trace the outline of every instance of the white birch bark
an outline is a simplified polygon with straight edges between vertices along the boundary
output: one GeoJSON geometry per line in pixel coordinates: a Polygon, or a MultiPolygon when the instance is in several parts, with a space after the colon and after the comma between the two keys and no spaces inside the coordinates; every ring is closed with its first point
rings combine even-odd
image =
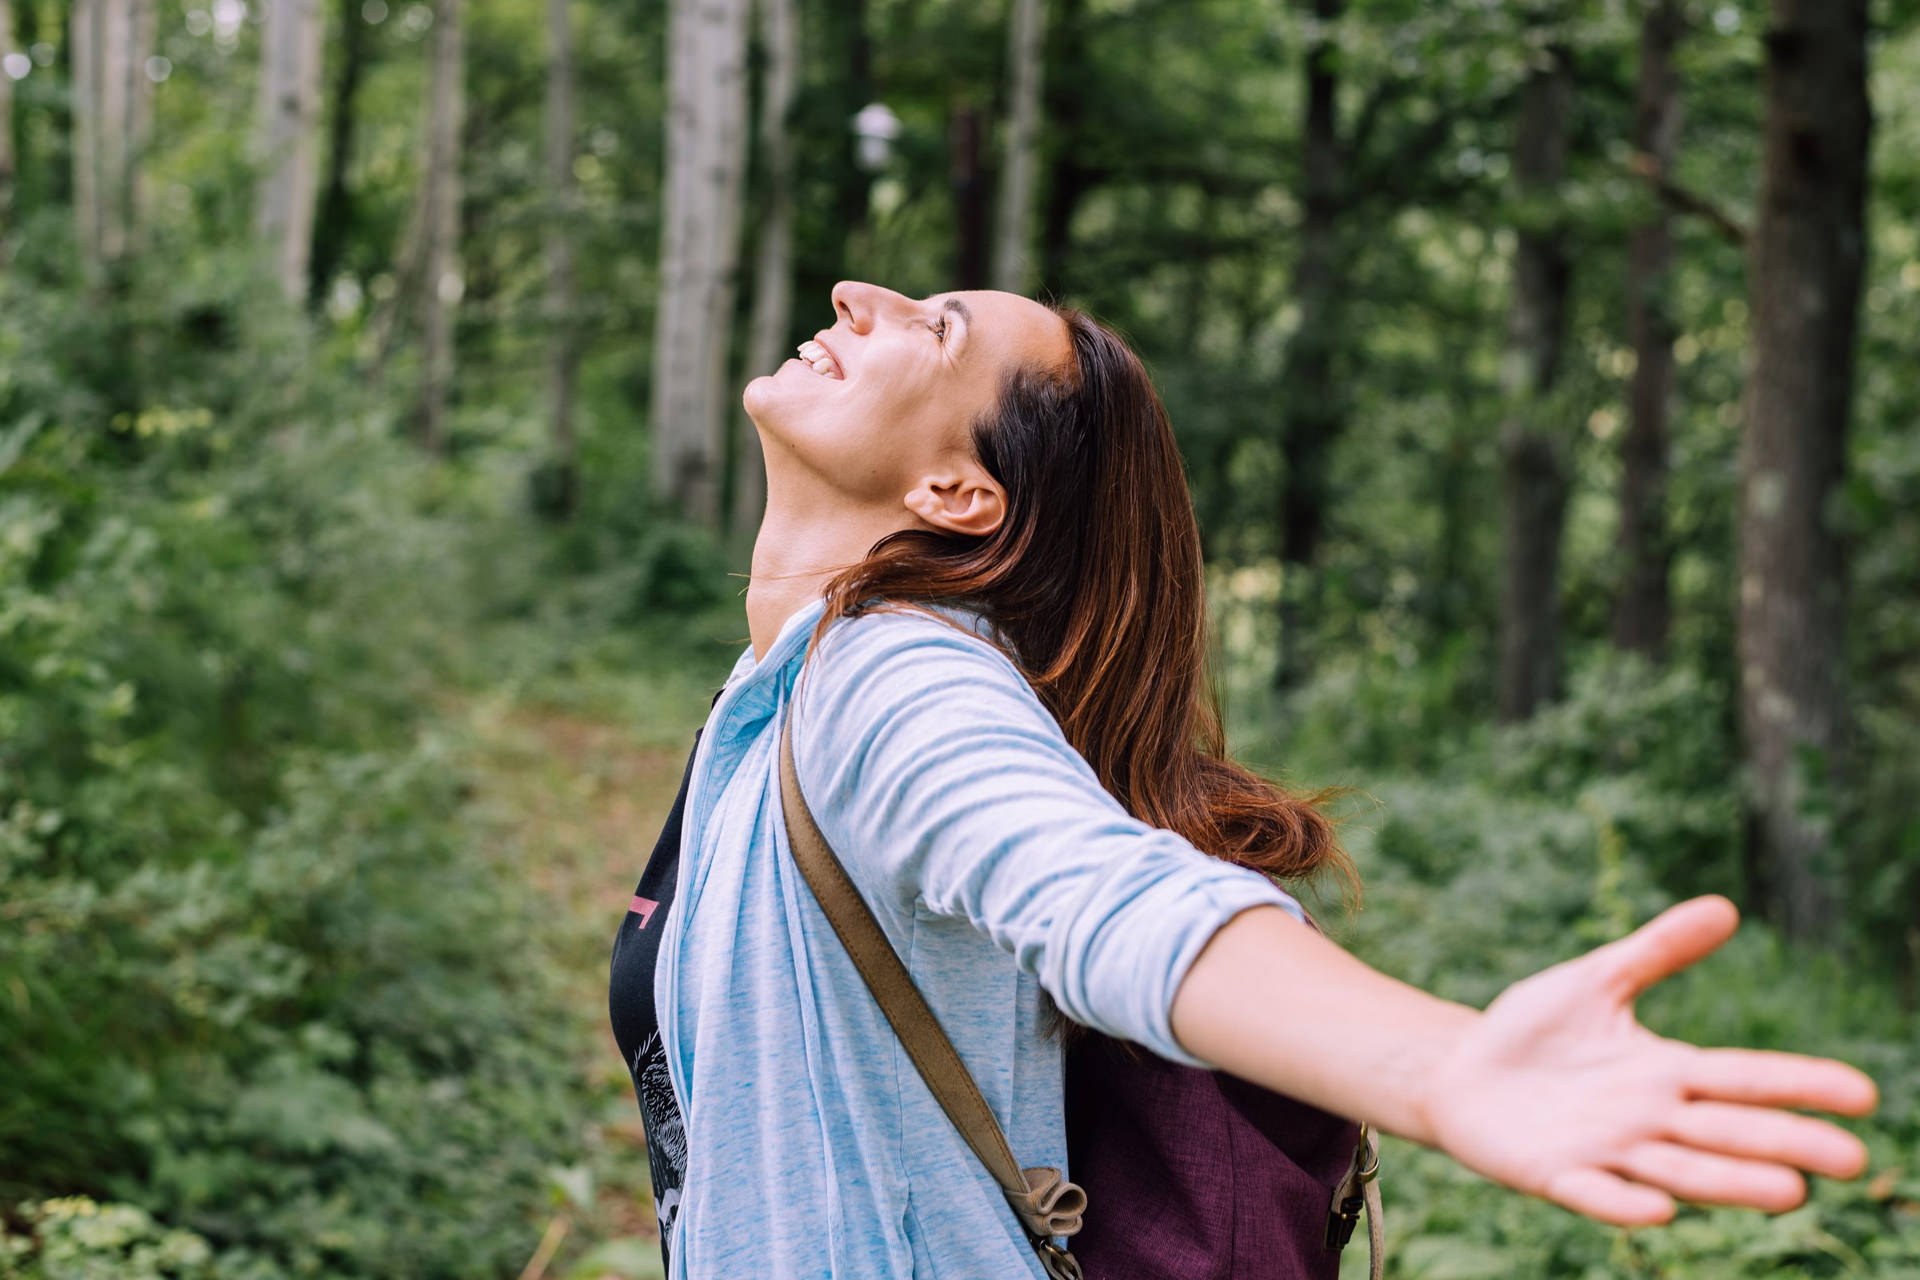
{"type": "Polygon", "coordinates": [[[1029,285],[1031,255],[1030,232],[1034,200],[1044,59],[1045,0],[1013,0],[1009,29],[1008,55],[1011,86],[1006,156],[999,190],[992,282],[995,289],[1024,293],[1029,285]]]}
{"type": "Polygon", "coordinates": [[[724,444],[730,323],[737,271],[746,142],[746,0],[673,0],[670,21],[665,199],[653,360],[653,476],[656,495],[690,518],[712,527],[718,524],[720,468],[724,444]]]}
{"type": "MultiPolygon", "coordinates": [[[[15,164],[12,142],[12,79],[0,66],[0,236],[4,236],[11,223],[11,201],[15,164]]],[[[0,0],[0,64],[14,51],[12,15],[9,0],[0,0]]],[[[0,244],[0,255],[4,255],[4,246],[0,244]]]]}
{"type": "Polygon", "coordinates": [[[443,453],[446,447],[445,419],[454,358],[452,337],[454,313],[463,291],[458,240],[462,194],[460,145],[464,118],[462,0],[439,0],[435,7],[429,99],[427,153],[421,206],[423,251],[419,285],[424,355],[420,440],[428,452],[443,453]]]}
{"type": "Polygon", "coordinates": [[[546,172],[553,208],[546,225],[546,304],[548,327],[547,382],[555,490],[553,506],[560,515],[572,514],[577,490],[577,449],[574,419],[574,403],[579,357],[578,332],[573,315],[575,304],[572,233],[577,210],[577,186],[574,173],[575,127],[573,37],[568,0],[547,0],[549,55],[545,124],[546,172]]]}
{"type": "MultiPolygon", "coordinates": [[[[788,129],[798,86],[799,35],[797,6],[793,0],[759,0],[759,19],[766,60],[760,124],[760,143],[767,183],[766,206],[760,230],[755,269],[755,292],[745,373],[751,378],[775,371],[788,338],[792,306],[791,254],[793,206],[793,161],[788,129]]],[[[764,514],[766,478],[758,432],[742,414],[735,473],[733,519],[736,534],[750,535],[764,514]]]]}
{"type": "Polygon", "coordinates": [[[255,228],[269,255],[276,278],[289,302],[305,297],[315,208],[317,173],[317,130],[319,121],[322,18],[318,0],[265,0],[257,128],[260,166],[256,192],[255,228]]]}
{"type": "Polygon", "coordinates": [[[154,11],[150,0],[74,0],[71,21],[74,190],[77,234],[83,263],[93,271],[112,265],[129,252],[137,235],[141,197],[139,161],[150,128],[152,83],[146,72],[154,40],[154,11]]]}

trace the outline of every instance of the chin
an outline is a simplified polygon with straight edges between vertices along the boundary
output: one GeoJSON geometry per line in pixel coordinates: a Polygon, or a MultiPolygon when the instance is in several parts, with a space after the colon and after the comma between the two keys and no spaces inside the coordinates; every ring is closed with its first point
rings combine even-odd
{"type": "Polygon", "coordinates": [[[746,385],[741,398],[742,405],[749,417],[760,423],[764,415],[777,412],[777,406],[785,399],[774,375],[763,375],[752,380],[746,385]]]}

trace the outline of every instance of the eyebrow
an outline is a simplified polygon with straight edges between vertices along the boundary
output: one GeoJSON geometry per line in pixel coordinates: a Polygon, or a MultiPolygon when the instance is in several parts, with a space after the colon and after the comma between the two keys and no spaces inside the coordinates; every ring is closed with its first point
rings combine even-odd
{"type": "Polygon", "coordinates": [[[970,310],[965,303],[956,297],[949,296],[943,300],[942,309],[943,313],[954,313],[958,315],[966,328],[968,342],[970,346],[971,332],[974,321],[970,310]]]}

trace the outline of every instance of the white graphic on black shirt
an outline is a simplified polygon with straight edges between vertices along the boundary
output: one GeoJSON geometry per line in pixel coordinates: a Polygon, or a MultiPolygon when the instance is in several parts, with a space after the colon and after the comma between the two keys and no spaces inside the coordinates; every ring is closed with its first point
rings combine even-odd
{"type": "Polygon", "coordinates": [[[657,1031],[645,1041],[630,1064],[645,1123],[656,1210],[663,1242],[667,1238],[680,1205],[687,1161],[686,1127],[674,1094],[663,1044],[657,1031]]]}

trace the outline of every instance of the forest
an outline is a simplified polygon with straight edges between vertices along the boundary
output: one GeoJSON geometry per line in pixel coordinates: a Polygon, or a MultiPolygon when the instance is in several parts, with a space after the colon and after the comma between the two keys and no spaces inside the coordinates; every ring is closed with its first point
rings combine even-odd
{"type": "Polygon", "coordinates": [[[1308,898],[1342,943],[1387,972],[1470,1003],[1701,892],[1732,896],[1747,920],[1726,951],[1651,995],[1645,1020],[1667,1035],[1845,1057],[1880,1082],[1869,1172],[1779,1216],[1690,1206],[1666,1228],[1612,1230],[1494,1187],[1410,1143],[1384,1149],[1388,1274],[1401,1280],[1920,1276],[1920,2],[1897,0],[509,0],[0,0],[0,1279],[643,1278],[660,1274],[640,1117],[606,1022],[606,953],[711,697],[747,641],[741,598],[764,477],[739,390],[830,319],[833,282],[866,279],[912,295],[993,286],[1075,304],[1120,328],[1149,362],[1179,434],[1207,551],[1214,673],[1238,757],[1298,787],[1333,787],[1363,892],[1308,898]]]}

